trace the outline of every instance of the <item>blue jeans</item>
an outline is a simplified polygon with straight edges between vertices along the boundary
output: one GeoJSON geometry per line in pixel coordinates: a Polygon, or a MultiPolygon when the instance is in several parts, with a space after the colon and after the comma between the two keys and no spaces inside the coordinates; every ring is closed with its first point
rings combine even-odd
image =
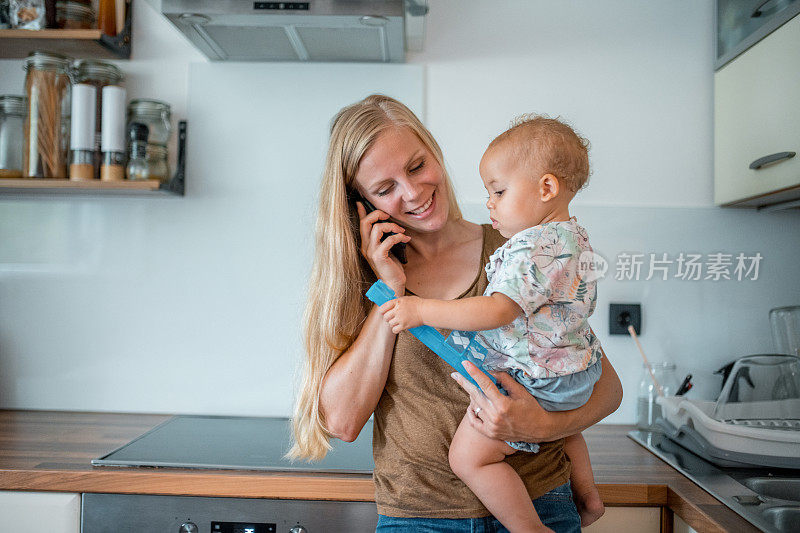
{"type": "MultiPolygon", "coordinates": [[[[491,516],[480,518],[454,519],[424,518],[402,518],[379,515],[376,533],[508,533],[507,529],[501,525],[499,521],[491,516]]],[[[534,506],[542,522],[557,533],[580,533],[580,518],[573,500],[570,483],[568,482],[533,500],[534,506]]]]}

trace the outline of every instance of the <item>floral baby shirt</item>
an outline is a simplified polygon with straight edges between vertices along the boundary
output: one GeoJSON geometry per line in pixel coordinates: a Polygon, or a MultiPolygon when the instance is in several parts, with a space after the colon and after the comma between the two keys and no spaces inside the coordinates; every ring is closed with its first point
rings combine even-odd
{"type": "Polygon", "coordinates": [[[585,370],[602,356],[599,340],[592,333],[587,320],[594,310],[596,302],[596,281],[582,278],[579,266],[579,259],[582,253],[592,251],[586,231],[573,217],[567,221],[551,222],[529,228],[514,235],[501,247],[494,252],[485,268],[489,280],[484,295],[503,293],[517,303],[524,312],[511,323],[493,330],[482,331],[477,334],[487,349],[484,367],[495,370],[521,369],[532,378],[548,378],[566,375],[585,370]]]}

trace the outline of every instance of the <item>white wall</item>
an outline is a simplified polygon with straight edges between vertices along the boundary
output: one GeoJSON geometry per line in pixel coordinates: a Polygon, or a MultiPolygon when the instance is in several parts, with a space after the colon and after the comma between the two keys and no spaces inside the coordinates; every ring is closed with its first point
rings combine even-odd
{"type": "Polygon", "coordinates": [[[537,112],[565,118],[592,143],[593,184],[575,200],[583,205],[712,206],[713,2],[692,0],[640,2],[618,0],[553,2],[524,0],[484,1],[436,0],[431,2],[425,51],[410,58],[426,66],[428,125],[444,148],[463,199],[471,202],[485,196],[476,166],[488,142],[505,129],[512,118],[522,113],[537,112]]]}
{"type": "MultiPolygon", "coordinates": [[[[171,103],[177,117],[189,117],[188,189],[186,198],[0,199],[0,403],[1,407],[274,415],[290,413],[293,369],[299,354],[299,320],[315,183],[321,170],[327,124],[336,108],[373,90],[395,93],[421,114],[441,144],[467,216],[476,221],[487,220],[476,165],[485,146],[516,114],[535,111],[564,116],[592,141],[593,174],[590,187],[575,200],[574,212],[589,231],[596,249],[613,264],[618,253],[760,253],[764,256],[759,281],[615,281],[612,273],[600,282],[598,307],[592,323],[623,380],[626,398],[612,422],[632,422],[640,364],[630,339],[607,335],[607,304],[612,301],[642,302],[644,318],[642,343],[653,359],[667,358],[695,376],[695,395],[713,397],[719,379],[709,373],[735,356],[772,350],[766,314],[771,307],[800,303],[800,282],[796,275],[800,218],[797,212],[767,214],[712,207],[712,1],[665,2],[432,0],[425,49],[400,66],[227,64],[208,63],[147,2],[135,1],[134,58],[118,63],[128,75],[128,95],[158,97],[171,103]]],[[[0,94],[21,92],[23,74],[20,61],[0,61],[0,94]]]]}

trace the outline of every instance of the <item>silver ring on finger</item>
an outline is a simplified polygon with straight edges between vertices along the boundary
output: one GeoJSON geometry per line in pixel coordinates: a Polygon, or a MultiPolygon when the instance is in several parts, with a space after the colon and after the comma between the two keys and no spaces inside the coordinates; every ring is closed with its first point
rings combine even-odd
{"type": "Polygon", "coordinates": [[[474,411],[474,415],[477,417],[479,417],[479,414],[482,409],[482,407],[477,407],[474,411]]]}

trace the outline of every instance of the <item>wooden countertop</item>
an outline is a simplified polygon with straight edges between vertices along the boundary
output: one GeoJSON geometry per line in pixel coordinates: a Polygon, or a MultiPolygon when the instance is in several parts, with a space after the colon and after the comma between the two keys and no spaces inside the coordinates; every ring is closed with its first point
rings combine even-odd
{"type": "MultiPolygon", "coordinates": [[[[90,460],[106,454],[169,418],[165,415],[0,410],[0,490],[157,494],[228,497],[371,501],[375,495],[371,476],[354,474],[273,473],[252,471],[91,467],[90,460]]],[[[607,506],[647,506],[668,508],[698,531],[730,531],[752,532],[759,531],[674,469],[627,437],[632,427],[623,425],[598,425],[584,432],[601,496],[607,506]]]]}

